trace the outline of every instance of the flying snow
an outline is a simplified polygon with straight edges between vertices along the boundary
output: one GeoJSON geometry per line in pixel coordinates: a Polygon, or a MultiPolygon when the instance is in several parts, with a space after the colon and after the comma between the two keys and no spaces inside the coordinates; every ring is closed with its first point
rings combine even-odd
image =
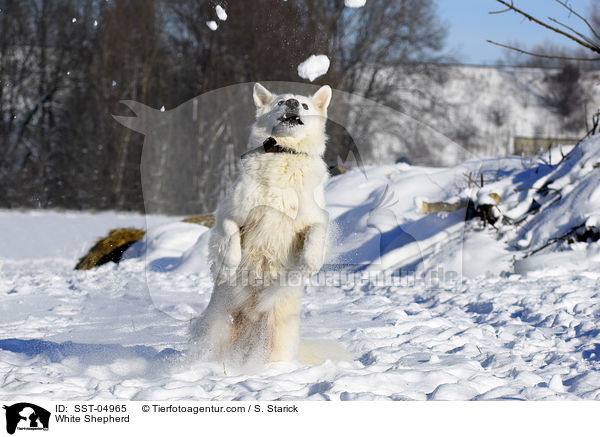
{"type": "Polygon", "coordinates": [[[298,67],[298,74],[301,78],[310,80],[312,82],[317,78],[327,73],[330,65],[330,61],[326,55],[311,55],[310,57],[301,63],[298,67]]]}
{"type": "Polygon", "coordinates": [[[221,5],[217,5],[215,8],[217,16],[218,16],[219,20],[224,21],[226,21],[228,16],[225,10],[221,5]]]}
{"type": "Polygon", "coordinates": [[[214,21],[210,20],[212,21],[207,21],[206,24],[212,31],[216,31],[218,27],[218,24],[214,21]]]}

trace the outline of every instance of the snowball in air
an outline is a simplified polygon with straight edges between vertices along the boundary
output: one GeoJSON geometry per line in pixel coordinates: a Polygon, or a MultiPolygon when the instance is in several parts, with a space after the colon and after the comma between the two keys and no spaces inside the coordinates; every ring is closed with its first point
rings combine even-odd
{"type": "Polygon", "coordinates": [[[215,8],[217,16],[218,16],[219,20],[224,21],[226,21],[228,16],[224,8],[219,5],[218,4],[215,8]]]}
{"type": "Polygon", "coordinates": [[[317,78],[327,73],[330,65],[330,61],[326,55],[312,55],[304,61],[299,65],[297,70],[300,77],[308,80],[313,81],[317,78]]]}
{"type": "Polygon", "coordinates": [[[345,0],[345,6],[351,8],[357,8],[362,7],[366,4],[366,0],[345,0]]]}
{"type": "Polygon", "coordinates": [[[218,24],[214,21],[207,21],[206,24],[212,31],[216,31],[218,27],[218,24]]]}

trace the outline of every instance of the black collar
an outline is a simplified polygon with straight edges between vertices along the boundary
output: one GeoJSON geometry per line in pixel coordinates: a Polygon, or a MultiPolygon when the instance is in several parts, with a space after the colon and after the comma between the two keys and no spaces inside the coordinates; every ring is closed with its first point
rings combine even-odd
{"type": "Polygon", "coordinates": [[[284,146],[278,145],[276,140],[272,137],[268,137],[262,145],[245,153],[241,155],[241,159],[244,159],[249,156],[259,153],[286,153],[298,155],[307,155],[307,153],[298,151],[284,146]]]}

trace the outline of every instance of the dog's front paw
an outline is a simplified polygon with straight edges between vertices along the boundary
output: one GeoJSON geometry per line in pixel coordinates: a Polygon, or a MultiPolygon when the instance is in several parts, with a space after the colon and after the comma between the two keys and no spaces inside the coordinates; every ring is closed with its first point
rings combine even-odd
{"type": "Polygon", "coordinates": [[[307,276],[311,276],[317,273],[322,267],[324,263],[324,251],[316,248],[313,250],[305,250],[302,257],[301,264],[301,270],[303,274],[307,276]]]}
{"type": "Polygon", "coordinates": [[[326,244],[326,230],[324,226],[320,224],[316,224],[311,226],[305,238],[304,247],[301,258],[301,268],[303,273],[308,276],[312,276],[320,270],[323,265],[325,260],[326,244]]]}
{"type": "Polygon", "coordinates": [[[225,238],[228,238],[227,245],[223,255],[223,267],[229,269],[235,270],[241,262],[242,253],[241,244],[240,228],[233,220],[225,219],[223,225],[223,229],[225,234],[225,238]]]}
{"type": "Polygon", "coordinates": [[[241,262],[241,244],[239,232],[230,236],[229,243],[224,255],[224,267],[226,268],[235,270],[241,262]]]}

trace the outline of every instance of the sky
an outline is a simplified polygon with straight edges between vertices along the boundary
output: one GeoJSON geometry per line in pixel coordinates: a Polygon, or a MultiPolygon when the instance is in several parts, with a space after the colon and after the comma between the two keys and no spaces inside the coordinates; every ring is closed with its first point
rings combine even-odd
{"type": "MultiPolygon", "coordinates": [[[[559,45],[570,47],[576,45],[565,38],[551,31],[532,23],[513,12],[492,15],[487,12],[505,9],[503,5],[494,0],[437,0],[440,17],[450,26],[448,38],[446,43],[448,51],[461,63],[476,64],[496,64],[497,59],[503,59],[506,50],[485,42],[489,39],[501,43],[519,42],[522,48],[531,47],[535,44],[549,42],[559,45]]],[[[563,7],[554,0],[513,0],[515,6],[546,22],[548,17],[554,18],[578,30],[587,35],[585,24],[571,14],[563,7]]],[[[573,9],[585,16],[591,0],[567,0],[573,9]]]]}

